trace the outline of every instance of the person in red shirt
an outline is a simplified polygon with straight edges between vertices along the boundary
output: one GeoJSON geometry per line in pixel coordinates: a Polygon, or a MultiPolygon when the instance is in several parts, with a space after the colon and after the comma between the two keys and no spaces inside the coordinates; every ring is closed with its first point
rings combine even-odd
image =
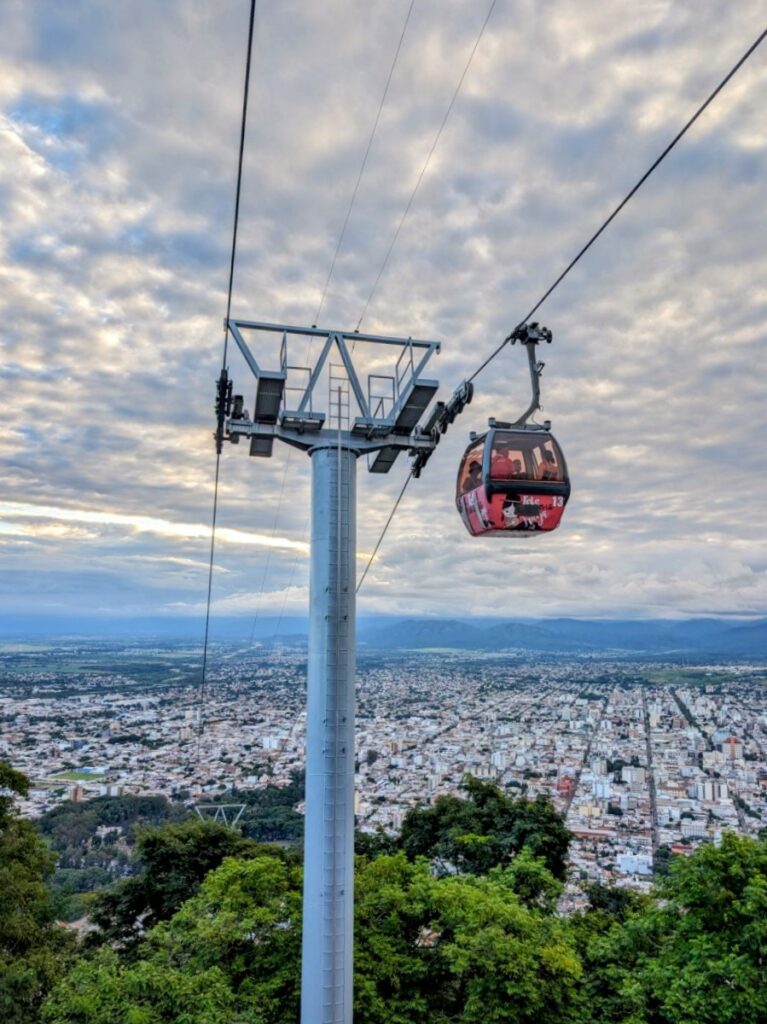
{"type": "Polygon", "coordinates": [[[491,477],[499,480],[519,478],[522,476],[522,468],[521,461],[517,459],[512,460],[509,453],[509,448],[505,445],[500,445],[493,449],[491,460],[491,477]]]}

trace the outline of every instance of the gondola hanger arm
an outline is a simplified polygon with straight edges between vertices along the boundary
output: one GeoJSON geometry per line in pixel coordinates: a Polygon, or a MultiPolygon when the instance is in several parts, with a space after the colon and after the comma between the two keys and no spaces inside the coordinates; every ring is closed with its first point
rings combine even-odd
{"type": "Polygon", "coordinates": [[[537,359],[536,346],[543,341],[550,344],[552,340],[552,334],[551,330],[535,322],[530,324],[524,324],[517,327],[508,340],[512,346],[517,342],[526,347],[530,372],[532,395],[531,403],[526,410],[512,425],[516,426],[524,426],[533,413],[541,409],[540,398],[540,378],[546,363],[537,359]]]}

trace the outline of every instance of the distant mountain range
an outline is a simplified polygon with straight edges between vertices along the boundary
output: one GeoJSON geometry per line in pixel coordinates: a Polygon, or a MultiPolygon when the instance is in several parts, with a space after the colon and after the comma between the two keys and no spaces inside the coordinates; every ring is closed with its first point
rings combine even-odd
{"type": "MultiPolygon", "coordinates": [[[[677,620],[626,620],[558,618],[529,620],[410,618],[362,617],[358,620],[357,637],[360,650],[374,652],[438,648],[490,652],[514,649],[544,654],[651,656],[739,658],[767,659],[767,618],[749,621],[712,618],[677,620]]],[[[199,643],[203,637],[202,619],[189,617],[97,618],[4,616],[0,621],[0,638],[17,640],[30,639],[41,641],[70,638],[134,641],[160,640],[199,643]]],[[[211,622],[211,639],[216,643],[255,641],[269,646],[274,642],[300,647],[306,645],[308,626],[306,617],[261,618],[214,617],[211,622]]]]}
{"type": "Polygon", "coordinates": [[[601,654],[608,652],[656,655],[667,654],[679,657],[707,655],[725,657],[767,658],[767,623],[765,619],[747,623],[716,619],[664,620],[585,620],[561,618],[528,622],[509,621],[485,625],[474,624],[465,620],[429,619],[408,619],[360,629],[358,635],[360,646],[377,650],[444,648],[485,651],[517,649],[541,653],[601,654]]]}

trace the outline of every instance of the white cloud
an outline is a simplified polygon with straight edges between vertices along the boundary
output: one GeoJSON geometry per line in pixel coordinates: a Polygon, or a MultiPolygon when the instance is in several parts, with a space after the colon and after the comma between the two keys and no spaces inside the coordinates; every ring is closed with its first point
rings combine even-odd
{"type": "MultiPolygon", "coordinates": [[[[0,40],[0,371],[4,387],[0,434],[2,567],[17,581],[8,601],[37,608],[39,575],[62,606],[81,595],[119,609],[119,586],[145,595],[148,609],[200,604],[212,494],[212,391],[219,364],[244,51],[243,4],[140,0],[128,5],[8,0],[0,40]],[[98,564],[107,574],[101,582],[86,575],[98,564]]],[[[481,429],[488,415],[510,416],[527,401],[527,375],[522,354],[507,350],[480,379],[476,401],[446,436],[421,480],[412,485],[361,594],[361,610],[499,614],[765,612],[764,510],[767,499],[763,365],[767,346],[764,104],[767,64],[759,51],[538,315],[555,333],[544,377],[544,402],[568,456],[575,490],[560,533],[529,546],[469,539],[453,508],[454,473],[469,429],[481,429]]],[[[758,0],[727,6],[708,0],[695,4],[524,0],[498,5],[365,323],[368,329],[444,339],[434,370],[448,393],[524,313],[762,27],[758,0]]],[[[237,316],[301,323],[313,315],[408,2],[360,5],[340,0],[313,6],[290,2],[259,6],[234,305],[237,316]]],[[[484,14],[459,0],[425,0],[416,6],[326,304],[327,324],[354,326],[484,14]]],[[[219,609],[242,610],[247,600],[297,610],[306,597],[309,460],[283,449],[270,461],[248,459],[242,445],[222,456],[219,609]]],[[[358,550],[371,551],[403,478],[399,464],[389,479],[368,477],[360,463],[358,550]]],[[[233,355],[234,378],[252,403],[252,383],[233,355]]]]}
{"type": "MultiPolygon", "coordinates": [[[[47,523],[39,527],[25,528],[23,532],[29,535],[41,535],[82,536],[81,532],[68,530],[62,523],[77,522],[107,527],[119,527],[128,532],[147,533],[171,539],[210,540],[211,527],[201,524],[173,522],[155,517],[128,515],[110,512],[31,505],[22,503],[0,502],[0,517],[9,517],[55,520],[60,522],[53,525],[47,523]]],[[[264,534],[220,527],[215,535],[218,542],[273,548],[307,554],[308,544],[272,534],[264,534]]],[[[10,529],[19,528],[10,523],[10,529]]]]}

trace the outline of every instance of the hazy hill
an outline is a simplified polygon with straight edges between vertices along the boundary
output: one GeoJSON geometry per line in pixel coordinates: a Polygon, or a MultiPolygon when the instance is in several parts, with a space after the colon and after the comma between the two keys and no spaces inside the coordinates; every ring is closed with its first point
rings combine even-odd
{"type": "Polygon", "coordinates": [[[744,650],[748,652],[749,656],[767,658],[767,621],[761,620],[745,625],[741,625],[726,630],[715,642],[716,648],[725,654],[729,653],[735,655],[744,650]]]}
{"type": "MultiPolygon", "coordinates": [[[[750,621],[714,618],[633,620],[558,618],[521,620],[459,617],[451,618],[414,618],[360,617],[356,630],[361,649],[384,651],[436,648],[484,651],[517,649],[541,653],[582,654],[620,653],[639,656],[767,658],[767,618],[750,621]]],[[[193,617],[103,618],[5,616],[0,624],[0,638],[50,640],[57,637],[114,639],[144,642],[153,640],[202,642],[203,621],[193,617]]],[[[308,624],[304,616],[277,618],[261,615],[257,621],[247,616],[214,617],[211,624],[212,643],[248,641],[302,647],[306,644],[308,624]]]]}
{"type": "Polygon", "coordinates": [[[458,620],[426,619],[404,619],[397,622],[365,627],[358,630],[359,641],[377,649],[422,648],[436,648],[441,647],[475,649],[481,649],[486,646],[486,630],[468,623],[458,620]]]}
{"type": "Polygon", "coordinates": [[[533,622],[510,621],[481,625],[460,620],[430,619],[406,619],[383,625],[369,624],[359,630],[359,642],[367,648],[385,650],[448,647],[456,649],[491,651],[513,648],[543,653],[596,653],[612,651],[640,655],[706,656],[767,657],[767,619],[746,624],[717,619],[671,620],[584,620],[560,618],[533,622]]]}

